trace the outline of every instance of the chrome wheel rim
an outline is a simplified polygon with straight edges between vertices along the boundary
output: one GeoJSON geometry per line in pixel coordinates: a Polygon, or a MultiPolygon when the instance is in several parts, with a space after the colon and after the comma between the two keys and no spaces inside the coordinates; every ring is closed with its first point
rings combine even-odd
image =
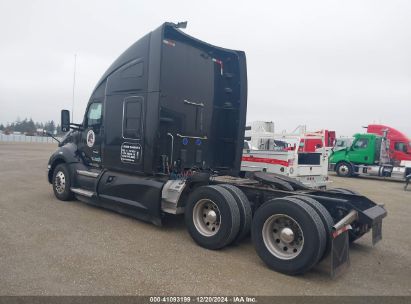
{"type": "Polygon", "coordinates": [[[347,165],[340,165],[339,170],[340,174],[343,175],[347,175],[349,171],[349,169],[347,165]]]}
{"type": "Polygon", "coordinates": [[[60,171],[56,174],[55,181],[55,188],[57,192],[57,193],[62,194],[65,190],[66,181],[65,180],[65,176],[63,172],[61,171],[60,171]]]}
{"type": "Polygon", "coordinates": [[[221,216],[220,211],[217,205],[212,201],[208,199],[200,199],[195,205],[193,209],[193,219],[194,225],[199,233],[204,236],[209,237],[213,236],[219,232],[221,221],[221,216]]]}
{"type": "Polygon", "coordinates": [[[265,222],[263,226],[262,233],[264,243],[267,249],[276,257],[283,260],[288,260],[293,259],[301,253],[304,245],[304,238],[302,230],[297,221],[289,216],[284,214],[276,214],[269,217],[265,222]]]}

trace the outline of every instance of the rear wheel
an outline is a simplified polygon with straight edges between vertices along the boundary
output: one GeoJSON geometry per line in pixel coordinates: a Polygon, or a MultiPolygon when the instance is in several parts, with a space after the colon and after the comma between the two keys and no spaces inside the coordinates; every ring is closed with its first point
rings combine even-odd
{"type": "Polygon", "coordinates": [[[337,165],[336,170],[337,175],[341,177],[351,177],[353,174],[353,170],[352,165],[346,162],[342,162],[337,165]]]}
{"type": "Polygon", "coordinates": [[[236,201],[240,214],[240,229],[238,234],[234,241],[235,242],[239,242],[249,235],[251,227],[252,217],[252,211],[250,203],[246,195],[237,187],[232,185],[226,184],[222,184],[218,186],[226,189],[232,194],[236,201]]]}
{"type": "Polygon", "coordinates": [[[332,232],[332,228],[334,224],[334,221],[330,214],[324,206],[316,200],[310,197],[304,196],[292,196],[299,199],[305,202],[311,206],[317,213],[320,217],[324,227],[326,234],[326,243],[325,250],[320,260],[324,259],[330,252],[331,250],[331,241],[330,237],[332,232]]]}
{"type": "Polygon", "coordinates": [[[53,181],[53,190],[56,197],[60,200],[65,201],[72,200],[74,197],[73,191],[72,193],[70,189],[71,187],[71,180],[70,176],[69,171],[66,164],[61,164],[57,165],[55,169],[54,168],[52,183],[53,181]]]}
{"type": "Polygon", "coordinates": [[[198,188],[190,195],[185,208],[185,219],[188,231],[195,242],[201,246],[210,249],[219,249],[225,247],[233,241],[239,232],[240,226],[240,213],[236,201],[229,191],[221,187],[215,186],[203,186],[198,188]]]}
{"type": "Polygon", "coordinates": [[[324,252],[326,244],[326,233],[320,217],[317,213],[311,206],[299,199],[286,197],[287,198],[273,199],[263,204],[256,212],[253,219],[252,228],[252,236],[255,248],[261,259],[272,269],[287,274],[298,274],[306,272],[314,266],[322,256],[324,252]]]}

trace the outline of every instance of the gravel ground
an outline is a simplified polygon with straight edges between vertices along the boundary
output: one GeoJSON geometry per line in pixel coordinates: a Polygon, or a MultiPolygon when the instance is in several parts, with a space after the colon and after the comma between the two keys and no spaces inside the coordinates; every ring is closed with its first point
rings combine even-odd
{"type": "Polygon", "coordinates": [[[405,193],[402,183],[361,178],[342,179],[332,175],[332,187],[344,187],[358,191],[379,203],[384,203],[389,213],[383,224],[383,240],[373,248],[371,244],[371,234],[367,235],[351,246],[351,268],[339,278],[331,280],[325,270],[327,265],[323,263],[305,275],[293,277],[271,271],[259,259],[249,239],[238,245],[218,251],[211,251],[198,247],[191,239],[184,226],[182,217],[168,218],[164,226],[159,227],[78,202],[63,202],[56,200],[46,178],[46,169],[48,158],[56,146],[47,144],[0,143],[0,295],[252,295],[411,295],[411,235],[408,231],[411,211],[411,188],[405,193]]]}

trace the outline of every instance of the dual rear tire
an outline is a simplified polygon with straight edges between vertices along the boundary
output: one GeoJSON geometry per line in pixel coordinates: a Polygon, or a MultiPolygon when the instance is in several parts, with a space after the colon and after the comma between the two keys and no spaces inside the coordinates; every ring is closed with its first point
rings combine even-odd
{"type": "Polygon", "coordinates": [[[332,223],[332,219],[328,212],[321,204],[314,200],[306,197],[284,197],[286,198],[273,199],[266,202],[255,213],[252,226],[252,236],[255,248],[261,259],[272,269],[279,272],[291,275],[301,274],[308,271],[327,255],[331,247],[328,234],[331,228],[332,223]]]}
{"type": "Polygon", "coordinates": [[[234,242],[238,242],[249,234],[251,223],[251,209],[249,201],[242,191],[236,187],[231,185],[215,185],[213,186],[202,186],[195,190],[190,196],[185,207],[185,220],[187,228],[191,236],[196,243],[201,246],[208,249],[220,249],[234,242]]]}
{"type": "Polygon", "coordinates": [[[216,186],[202,186],[195,190],[188,199],[185,210],[185,219],[188,230],[191,236],[198,245],[208,249],[220,249],[247,236],[251,227],[252,238],[256,250],[261,259],[273,270],[291,275],[304,273],[313,267],[331,251],[331,244],[329,236],[334,222],[327,210],[317,201],[309,197],[301,196],[294,196],[269,200],[257,209],[251,224],[251,209],[248,199],[241,190],[234,186],[226,185],[218,185],[216,186]]]}

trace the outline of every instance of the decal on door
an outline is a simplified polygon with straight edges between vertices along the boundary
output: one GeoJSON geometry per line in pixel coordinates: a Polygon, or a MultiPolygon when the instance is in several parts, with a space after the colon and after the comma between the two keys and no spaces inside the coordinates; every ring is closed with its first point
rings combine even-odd
{"type": "Polygon", "coordinates": [[[120,158],[123,163],[129,163],[136,164],[140,162],[142,152],[142,148],[140,144],[124,142],[121,146],[121,154],[120,158]]]}
{"type": "Polygon", "coordinates": [[[86,137],[87,145],[87,146],[91,148],[91,146],[92,148],[95,142],[95,134],[93,130],[89,130],[86,137]]]}

